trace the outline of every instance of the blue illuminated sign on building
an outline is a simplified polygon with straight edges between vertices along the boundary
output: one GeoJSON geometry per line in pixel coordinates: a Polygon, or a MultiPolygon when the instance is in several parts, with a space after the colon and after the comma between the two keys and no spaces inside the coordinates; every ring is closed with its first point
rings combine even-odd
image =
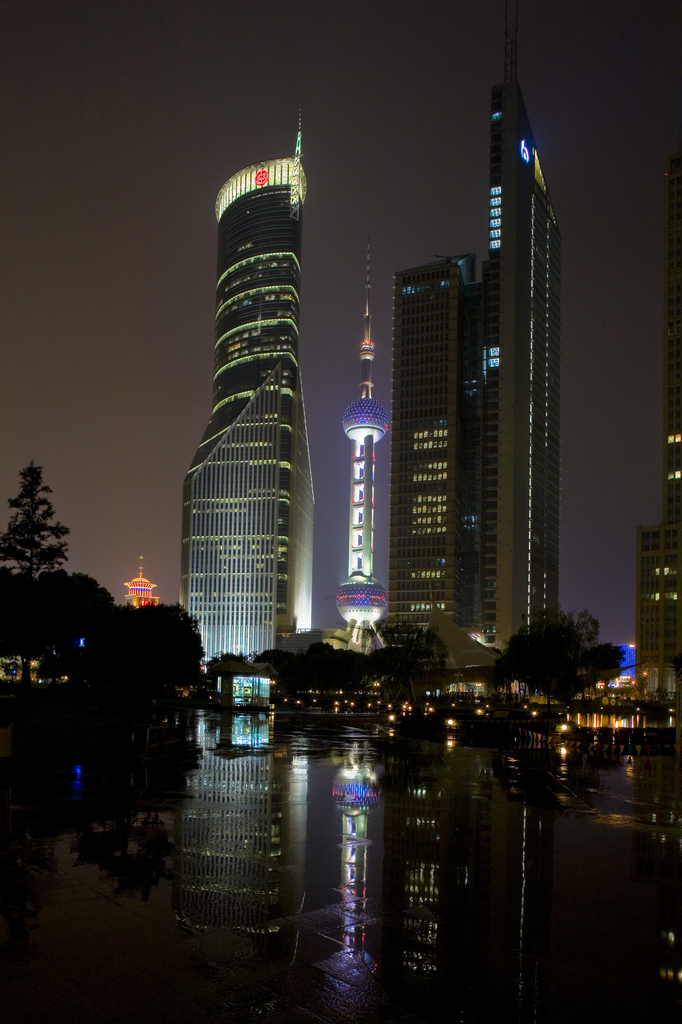
{"type": "Polygon", "coordinates": [[[522,139],[520,145],[520,150],[522,158],[527,164],[530,160],[530,154],[529,149],[525,142],[525,139],[522,139]]]}

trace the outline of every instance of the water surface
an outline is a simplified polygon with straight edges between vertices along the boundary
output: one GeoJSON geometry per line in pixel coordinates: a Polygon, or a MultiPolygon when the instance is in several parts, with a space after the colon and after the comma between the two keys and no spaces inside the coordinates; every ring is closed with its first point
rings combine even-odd
{"type": "Polygon", "coordinates": [[[88,764],[13,778],[0,823],[0,1016],[13,1022],[35,1021],[363,1021],[567,1021],[608,1017],[682,1019],[682,846],[679,760],[675,757],[600,758],[567,750],[505,753],[487,749],[399,739],[377,724],[309,717],[298,721],[196,714],[175,721],[179,742],[161,757],[112,765],[88,764]]]}

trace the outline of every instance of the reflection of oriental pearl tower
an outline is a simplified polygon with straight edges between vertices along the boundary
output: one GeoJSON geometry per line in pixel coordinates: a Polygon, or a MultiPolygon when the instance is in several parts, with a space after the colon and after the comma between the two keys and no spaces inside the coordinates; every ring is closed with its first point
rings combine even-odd
{"type": "Polygon", "coordinates": [[[349,758],[334,780],[333,789],[334,800],[342,808],[342,870],[341,889],[343,896],[342,920],[343,924],[343,944],[349,950],[359,952],[364,950],[365,927],[362,919],[366,912],[367,853],[370,842],[368,838],[368,814],[370,809],[380,802],[381,792],[371,765],[364,764],[356,744],[349,758]]]}
{"type": "Polygon", "coordinates": [[[369,627],[386,613],[387,597],[385,589],[373,575],[374,483],[374,445],[388,431],[388,418],[385,408],[372,398],[372,364],[374,357],[374,345],[371,338],[370,290],[370,253],[368,244],[367,261],[366,308],[364,319],[364,337],[360,351],[362,371],[361,398],[348,406],[343,417],[343,429],[352,442],[349,577],[340,587],[337,596],[337,608],[344,619],[350,624],[359,625],[363,632],[362,646],[367,648],[369,640],[369,627]]]}

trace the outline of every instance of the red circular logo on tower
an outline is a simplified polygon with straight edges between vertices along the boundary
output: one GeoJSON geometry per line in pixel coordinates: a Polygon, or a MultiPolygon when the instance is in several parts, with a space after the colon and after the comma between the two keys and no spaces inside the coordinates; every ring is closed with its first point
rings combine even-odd
{"type": "Polygon", "coordinates": [[[260,168],[256,173],[254,178],[256,186],[262,187],[268,182],[269,178],[269,171],[265,168],[260,168]]]}

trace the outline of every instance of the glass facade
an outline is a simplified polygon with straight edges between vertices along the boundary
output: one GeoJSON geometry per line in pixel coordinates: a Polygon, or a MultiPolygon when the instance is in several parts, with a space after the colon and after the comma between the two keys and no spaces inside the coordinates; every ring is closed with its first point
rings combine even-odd
{"type": "MultiPolygon", "coordinates": [[[[469,479],[480,457],[480,437],[473,436],[473,452],[465,447],[472,429],[476,435],[474,418],[463,417],[476,401],[473,383],[464,371],[470,387],[462,389],[463,352],[469,361],[477,333],[468,313],[481,309],[472,280],[475,276],[475,257],[467,256],[416,267],[396,274],[394,293],[393,399],[393,435],[391,455],[391,502],[389,584],[389,614],[424,624],[428,623],[432,602],[460,625],[468,625],[472,612],[466,608],[468,581],[465,550],[475,550],[475,541],[464,513],[476,499],[475,481],[469,479]]],[[[478,582],[478,565],[475,553],[474,582],[478,582]]],[[[475,358],[471,370],[475,374],[475,358]]]]}
{"type": "Polygon", "coordinates": [[[184,484],[181,604],[198,619],[207,658],[224,652],[254,654],[274,647],[276,631],[310,627],[313,497],[304,408],[298,360],[301,230],[300,204],[292,201],[292,181],[297,174],[301,199],[305,194],[305,180],[297,158],[255,164],[234,176],[220,192],[216,208],[219,224],[212,414],[184,484]]]}
{"type": "Polygon", "coordinates": [[[483,265],[482,282],[476,282],[475,257],[471,254],[406,270],[396,275],[394,307],[393,439],[391,478],[391,557],[389,575],[389,611],[426,624],[434,604],[456,623],[483,636],[485,642],[498,647],[538,610],[558,604],[560,461],[560,318],[561,238],[518,83],[509,82],[492,90],[489,195],[489,256],[483,265]]]}
{"type": "Polygon", "coordinates": [[[677,581],[678,563],[678,526],[682,517],[682,152],[669,157],[665,176],[664,197],[664,320],[663,358],[664,412],[662,426],[663,468],[662,491],[663,521],[656,525],[639,527],[637,535],[637,605],[636,646],[639,663],[637,675],[642,690],[671,692],[677,685],[671,658],[682,649],[682,617],[679,610],[677,581]]]}
{"type": "Polygon", "coordinates": [[[498,646],[538,611],[559,604],[560,461],[560,354],[561,238],[519,85],[513,81],[493,88],[491,103],[489,200],[490,206],[489,259],[483,264],[482,437],[482,515],[482,632],[487,642],[498,646]]]}

